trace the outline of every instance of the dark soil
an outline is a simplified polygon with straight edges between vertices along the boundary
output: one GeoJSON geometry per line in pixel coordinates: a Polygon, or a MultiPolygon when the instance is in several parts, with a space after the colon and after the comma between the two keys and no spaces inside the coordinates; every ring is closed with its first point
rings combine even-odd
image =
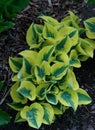
{"type": "MultiPolygon", "coordinates": [[[[42,23],[41,22],[38,18],[38,16],[43,14],[45,15],[49,15],[59,20],[59,21],[65,16],[68,14],[68,10],[70,10],[74,12],[82,19],[84,19],[95,16],[95,5],[87,7],[87,6],[83,0],[75,0],[76,2],[72,0],[67,0],[69,1],[64,2],[64,0],[52,0],[52,7],[50,6],[49,5],[47,0],[32,0],[32,2],[30,2],[30,4],[24,11],[19,14],[17,18],[12,20],[15,22],[15,26],[11,29],[0,34],[0,80],[2,80],[5,82],[3,91],[1,92],[0,93],[0,103],[10,88],[12,84],[10,80],[12,75],[12,73],[9,67],[8,62],[9,56],[16,56],[18,52],[28,48],[28,46],[26,42],[26,32],[28,28],[32,22],[38,23],[42,23]]],[[[75,74],[76,72],[77,79],[80,85],[80,87],[84,88],[89,94],[93,100],[91,104],[86,106],[81,106],[77,108],[79,109],[75,112],[71,109],[68,110],[51,125],[49,126],[44,125],[39,129],[42,130],[95,130],[95,57],[83,63],[82,62],[82,67],[79,69],[75,69],[75,74]]],[[[15,124],[12,117],[11,123],[5,126],[0,127],[0,130],[33,130],[35,129],[28,127],[27,123],[23,123],[15,124]]],[[[11,101],[9,94],[6,99],[2,102],[2,105],[0,105],[0,108],[2,108],[8,112],[14,117],[15,115],[15,111],[10,109],[6,104],[7,103],[11,101]]]]}

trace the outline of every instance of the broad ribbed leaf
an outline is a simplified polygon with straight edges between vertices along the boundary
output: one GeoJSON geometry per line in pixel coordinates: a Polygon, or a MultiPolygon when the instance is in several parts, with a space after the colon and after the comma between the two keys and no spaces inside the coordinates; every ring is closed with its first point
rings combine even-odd
{"type": "Polygon", "coordinates": [[[14,58],[10,57],[9,60],[9,64],[13,72],[17,73],[21,68],[22,66],[22,58],[14,58]]]}
{"type": "Polygon", "coordinates": [[[2,0],[1,4],[4,3],[3,6],[4,10],[3,13],[6,17],[10,19],[11,18],[12,18],[16,17],[18,13],[22,11],[27,5],[28,7],[29,1],[30,0],[24,0],[22,3],[22,0],[16,0],[18,1],[14,0],[2,0]]]}
{"type": "Polygon", "coordinates": [[[90,5],[91,5],[95,4],[95,0],[87,0],[87,4],[90,5]]]}
{"type": "Polygon", "coordinates": [[[54,111],[51,105],[47,103],[41,103],[42,106],[44,110],[43,123],[49,125],[53,122],[54,116],[54,111]]]}
{"type": "Polygon", "coordinates": [[[91,17],[93,18],[90,18],[84,21],[84,24],[86,29],[86,33],[87,37],[91,39],[95,39],[95,17],[91,17]]]}
{"type": "Polygon", "coordinates": [[[30,106],[25,106],[21,111],[21,117],[26,120],[28,121],[29,126],[35,128],[39,129],[43,121],[44,111],[42,106],[38,103],[34,103],[29,107],[30,106]]]}
{"type": "Polygon", "coordinates": [[[6,112],[0,109],[0,126],[3,125],[5,125],[9,123],[11,119],[11,116],[6,112]]]}
{"type": "MultiPolygon", "coordinates": [[[[12,23],[14,22],[8,21],[3,20],[2,22],[0,18],[0,33],[7,30],[11,28],[16,24],[12,23]]],[[[0,11],[1,11],[1,10],[0,9],[0,11]]]]}
{"type": "Polygon", "coordinates": [[[65,106],[71,106],[75,111],[77,109],[78,103],[78,98],[77,93],[73,90],[71,89],[67,89],[67,90],[59,93],[59,101],[65,106]]]}
{"type": "Polygon", "coordinates": [[[17,88],[18,89],[20,85],[19,82],[16,82],[11,88],[11,89],[10,93],[11,97],[15,103],[20,103],[25,104],[27,101],[27,99],[22,96],[22,95],[17,92],[17,88]]]}
{"type": "Polygon", "coordinates": [[[77,92],[78,98],[78,104],[81,105],[83,104],[87,104],[91,103],[92,99],[91,98],[87,93],[86,91],[80,88],[75,92],[77,92]]]}
{"type": "Polygon", "coordinates": [[[20,86],[17,90],[17,92],[18,92],[26,98],[27,98],[32,101],[33,100],[36,98],[36,89],[35,85],[31,82],[29,81],[22,81],[20,86]]]}

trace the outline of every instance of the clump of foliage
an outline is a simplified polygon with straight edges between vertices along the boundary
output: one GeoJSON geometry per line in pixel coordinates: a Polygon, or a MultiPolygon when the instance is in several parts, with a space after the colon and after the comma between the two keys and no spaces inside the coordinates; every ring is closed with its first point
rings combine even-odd
{"type": "Polygon", "coordinates": [[[0,0],[0,33],[14,26],[14,24],[11,20],[11,19],[16,17],[18,13],[19,13],[29,4],[29,0],[0,0]]]}
{"type": "MultiPolygon", "coordinates": [[[[0,108],[0,126],[3,125],[5,125],[9,123],[11,119],[11,117],[8,113],[4,111],[0,108]]],[[[2,90],[4,83],[3,81],[0,81],[0,92],[2,90]]]]}
{"type": "Polygon", "coordinates": [[[15,74],[11,81],[15,82],[11,89],[10,94],[12,98],[13,102],[8,105],[18,111],[14,122],[22,122],[27,121],[30,127],[39,128],[42,123],[49,125],[54,122],[57,116],[63,114],[63,112],[71,106],[76,112],[78,105],[87,104],[91,103],[91,99],[87,92],[81,88],[80,88],[73,70],[74,67],[78,68],[81,67],[81,61],[86,61],[89,57],[93,58],[93,52],[95,48],[95,41],[91,39],[95,39],[95,31],[93,27],[95,18],[91,18],[84,21],[85,28],[79,27],[80,19],[71,12],[69,12],[70,15],[66,17],[59,22],[55,19],[48,16],[41,16],[40,18],[44,20],[44,25],[36,24],[32,23],[27,32],[27,37],[26,35],[27,42],[30,48],[29,50],[25,50],[19,53],[19,57],[14,58],[12,57],[9,58],[9,63],[12,70],[15,74]]]}
{"type": "Polygon", "coordinates": [[[95,0],[87,0],[87,4],[90,5],[95,4],[95,0]]]}

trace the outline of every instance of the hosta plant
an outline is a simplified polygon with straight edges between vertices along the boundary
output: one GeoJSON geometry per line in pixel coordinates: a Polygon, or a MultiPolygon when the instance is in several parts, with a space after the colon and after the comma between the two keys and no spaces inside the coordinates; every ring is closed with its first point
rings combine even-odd
{"type": "Polygon", "coordinates": [[[93,37],[93,33],[91,29],[91,25],[93,24],[91,19],[89,19],[84,22],[85,28],[79,27],[80,19],[71,12],[70,11],[70,15],[65,18],[60,22],[55,19],[48,16],[40,16],[44,21],[44,25],[36,24],[32,23],[27,32],[27,37],[26,35],[27,42],[30,48],[29,50],[25,50],[19,53],[19,57],[14,58],[12,57],[9,58],[9,64],[14,74],[11,80],[15,82],[11,89],[10,94],[13,101],[14,102],[7,104],[11,107],[17,111],[17,116],[16,114],[15,122],[22,122],[27,121],[30,127],[33,127],[39,129],[42,123],[49,125],[54,122],[57,116],[62,114],[67,108],[72,107],[76,112],[78,105],[87,104],[91,103],[91,99],[87,92],[81,88],[80,88],[73,70],[74,67],[78,68],[81,67],[81,60],[84,61],[88,58],[93,56],[93,52],[95,48],[95,44],[94,41],[95,37],[93,37]],[[88,20],[90,24],[88,26],[88,20]]]}

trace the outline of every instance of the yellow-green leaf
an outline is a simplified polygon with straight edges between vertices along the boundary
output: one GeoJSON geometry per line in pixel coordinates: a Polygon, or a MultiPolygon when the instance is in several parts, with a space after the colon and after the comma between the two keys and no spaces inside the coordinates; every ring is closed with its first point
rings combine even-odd
{"type": "Polygon", "coordinates": [[[20,114],[22,118],[28,121],[29,126],[34,128],[39,129],[43,121],[44,111],[42,106],[38,103],[33,103],[33,105],[32,103],[30,107],[28,106],[26,106],[22,109],[20,114]]]}
{"type": "Polygon", "coordinates": [[[84,105],[91,103],[92,99],[91,98],[87,93],[86,91],[80,88],[75,92],[77,92],[78,98],[78,103],[79,105],[86,104],[84,105]]]}
{"type": "Polygon", "coordinates": [[[72,107],[75,111],[77,109],[78,103],[78,98],[77,94],[74,90],[70,89],[65,90],[67,91],[60,92],[58,98],[59,96],[59,101],[65,106],[67,106],[72,107]]]}
{"type": "Polygon", "coordinates": [[[57,26],[59,23],[57,20],[49,16],[40,16],[41,20],[42,19],[47,23],[54,26],[57,26]]]}
{"type": "Polygon", "coordinates": [[[59,32],[61,36],[64,35],[62,36],[67,36],[65,35],[69,36],[69,37],[71,40],[73,44],[74,47],[78,42],[78,36],[79,38],[78,34],[78,30],[72,27],[65,27],[61,29],[60,30],[59,32]]]}
{"type": "Polygon", "coordinates": [[[81,68],[81,64],[79,58],[78,60],[78,55],[76,50],[74,48],[70,53],[70,58],[69,65],[75,67],[79,68],[80,66],[81,68]]]}
{"type": "Polygon", "coordinates": [[[32,82],[28,81],[22,81],[20,86],[17,90],[17,92],[18,92],[26,98],[27,98],[32,101],[33,100],[35,100],[36,96],[36,88],[34,84],[32,82]]]}
{"type": "Polygon", "coordinates": [[[51,69],[52,73],[52,79],[56,80],[60,80],[66,73],[68,68],[68,66],[63,63],[57,62],[56,63],[52,65],[51,69]]]}
{"type": "Polygon", "coordinates": [[[36,65],[38,61],[37,62],[37,57],[36,59],[35,61],[35,56],[36,58],[38,54],[36,51],[29,50],[25,50],[23,51],[22,51],[18,54],[20,55],[24,57],[24,58],[28,60],[28,63],[29,61],[32,65],[32,66],[36,65]]]}
{"type": "Polygon", "coordinates": [[[56,48],[58,51],[66,51],[64,52],[68,53],[73,45],[73,44],[69,36],[67,34],[66,36],[61,39],[63,40],[59,40],[57,43],[56,48]]]}
{"type": "Polygon", "coordinates": [[[31,49],[32,48],[37,48],[41,45],[38,43],[39,41],[38,42],[38,38],[39,40],[38,35],[34,27],[35,26],[33,22],[27,31],[26,38],[27,42],[31,49]]]}
{"type": "Polygon", "coordinates": [[[21,118],[20,112],[19,111],[16,115],[14,123],[15,122],[16,123],[21,122],[25,122],[26,120],[21,118]]]}
{"type": "Polygon", "coordinates": [[[86,56],[93,57],[93,50],[94,50],[91,44],[85,39],[80,38],[79,40],[80,44],[79,43],[77,47],[77,51],[78,51],[80,55],[85,55],[86,56]]]}
{"type": "Polygon", "coordinates": [[[47,90],[49,86],[49,84],[45,83],[43,83],[38,86],[37,87],[37,96],[39,100],[43,100],[45,98],[47,90]]]}
{"type": "Polygon", "coordinates": [[[52,107],[49,103],[41,103],[42,106],[44,110],[43,123],[49,125],[53,122],[54,116],[54,111],[52,107]]]}
{"type": "Polygon", "coordinates": [[[22,67],[17,76],[19,78],[17,79],[22,79],[32,74],[32,71],[31,73],[32,69],[32,63],[31,65],[28,58],[26,59],[27,58],[23,58],[23,63],[22,67]]]}
{"type": "Polygon", "coordinates": [[[87,37],[91,39],[95,39],[95,17],[91,17],[93,18],[90,18],[84,21],[84,24],[86,29],[86,33],[87,37]]]}
{"type": "Polygon", "coordinates": [[[72,90],[77,90],[79,87],[79,85],[76,79],[74,72],[70,69],[68,71],[68,77],[67,75],[68,81],[68,87],[74,89],[72,90]]]}
{"type": "Polygon", "coordinates": [[[12,70],[12,71],[16,73],[21,69],[22,65],[22,60],[23,62],[22,58],[14,58],[10,57],[9,59],[9,63],[10,67],[12,70]]]}
{"type": "Polygon", "coordinates": [[[11,89],[10,93],[11,97],[15,103],[20,103],[25,104],[27,101],[27,99],[22,96],[22,95],[17,92],[17,88],[18,89],[20,85],[19,82],[16,82],[11,88],[11,89]]]}
{"type": "Polygon", "coordinates": [[[54,114],[59,115],[64,114],[62,113],[66,111],[65,110],[68,108],[60,103],[56,104],[58,105],[52,105],[54,112],[54,114]]]}
{"type": "Polygon", "coordinates": [[[13,103],[7,103],[8,106],[17,111],[23,110],[21,109],[26,105],[21,103],[11,102],[13,103]]]}
{"type": "Polygon", "coordinates": [[[58,103],[58,99],[56,94],[48,93],[47,92],[46,97],[47,102],[49,102],[51,104],[56,105],[58,103]]]}
{"type": "Polygon", "coordinates": [[[50,25],[52,24],[45,23],[43,30],[43,37],[46,39],[56,39],[58,35],[58,33],[56,29],[55,30],[54,26],[50,25]]]}
{"type": "Polygon", "coordinates": [[[39,51],[38,56],[39,63],[43,61],[49,61],[49,60],[55,49],[55,47],[51,45],[49,46],[44,47],[39,51]]]}
{"type": "Polygon", "coordinates": [[[69,58],[67,54],[63,51],[62,52],[58,52],[56,56],[56,60],[60,62],[62,62],[66,65],[69,65],[69,58]]]}

